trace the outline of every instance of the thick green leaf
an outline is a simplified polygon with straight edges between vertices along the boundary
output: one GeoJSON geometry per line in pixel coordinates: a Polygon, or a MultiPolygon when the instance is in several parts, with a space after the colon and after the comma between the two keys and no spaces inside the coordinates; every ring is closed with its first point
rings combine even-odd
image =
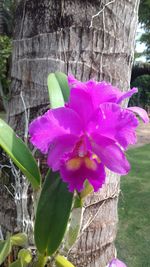
{"type": "Polygon", "coordinates": [[[73,197],[73,194],[68,191],[67,186],[60,178],[58,173],[49,172],[45,180],[39,201],[38,205],[37,210],[35,225],[35,241],[37,248],[41,254],[45,253],[48,255],[52,255],[58,248],[63,238],[67,225],[71,209],[73,197]]]}
{"type": "Polygon", "coordinates": [[[56,265],[58,267],[76,267],[74,265],[63,256],[59,255],[57,255],[55,259],[56,265]]]}
{"type": "Polygon", "coordinates": [[[68,99],[70,94],[70,90],[68,84],[68,82],[66,74],[65,74],[61,72],[56,72],[55,75],[56,77],[62,92],[63,96],[65,102],[68,102],[68,99]]]}
{"type": "Polygon", "coordinates": [[[8,237],[8,239],[4,241],[0,241],[0,265],[4,262],[6,258],[10,253],[12,248],[11,243],[10,237],[8,237]]]}
{"type": "Polygon", "coordinates": [[[38,188],[40,185],[40,174],[39,169],[36,162],[27,146],[25,144],[15,133],[9,125],[2,120],[0,118],[0,145],[4,150],[7,153],[17,166],[19,168],[32,184],[33,188],[38,188]]]}
{"type": "Polygon", "coordinates": [[[50,102],[50,107],[53,108],[63,107],[64,105],[64,100],[60,85],[59,84],[59,83],[54,73],[52,73],[48,75],[48,79],[47,82],[48,86],[48,90],[50,102]]]}
{"type": "Polygon", "coordinates": [[[48,85],[48,89],[50,101],[50,104],[51,108],[57,108],[63,106],[64,106],[64,102],[67,102],[69,97],[70,91],[68,84],[67,77],[64,73],[60,72],[56,72],[48,75],[48,82],[47,80],[48,85]]]}
{"type": "Polygon", "coordinates": [[[28,239],[26,234],[24,233],[20,233],[16,234],[12,236],[11,237],[11,243],[12,245],[21,246],[26,246],[28,242],[28,239]]]}

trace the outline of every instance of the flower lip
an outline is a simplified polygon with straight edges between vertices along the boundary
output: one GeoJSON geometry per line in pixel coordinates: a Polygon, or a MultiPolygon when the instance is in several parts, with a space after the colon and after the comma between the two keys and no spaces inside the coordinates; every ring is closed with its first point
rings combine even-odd
{"type": "Polygon", "coordinates": [[[97,161],[97,157],[93,158],[94,157],[90,157],[87,155],[84,157],[76,157],[69,159],[66,163],[66,168],[70,171],[74,171],[79,170],[79,169],[83,163],[86,167],[87,168],[91,170],[96,171],[97,167],[96,161],[98,163],[100,163],[100,159],[99,161],[97,161]]]}
{"type": "Polygon", "coordinates": [[[66,168],[70,171],[74,171],[78,170],[81,166],[82,162],[82,159],[80,157],[76,157],[76,158],[69,159],[66,163],[66,168]]]}
{"type": "Polygon", "coordinates": [[[75,189],[79,192],[81,192],[84,188],[84,184],[85,180],[88,180],[91,185],[93,186],[95,192],[96,191],[103,186],[101,185],[104,183],[105,179],[105,172],[103,164],[101,162],[99,163],[95,158],[94,160],[90,154],[89,154],[84,157],[76,157],[75,158],[73,154],[69,155],[67,161],[66,159],[62,160],[62,163],[60,167],[60,173],[63,180],[63,181],[68,183],[68,186],[70,191],[74,191],[75,189]]]}

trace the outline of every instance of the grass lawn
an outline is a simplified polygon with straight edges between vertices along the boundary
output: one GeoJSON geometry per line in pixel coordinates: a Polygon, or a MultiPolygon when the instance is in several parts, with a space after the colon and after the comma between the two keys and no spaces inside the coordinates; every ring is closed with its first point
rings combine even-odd
{"type": "Polygon", "coordinates": [[[128,158],[131,164],[131,171],[128,176],[121,177],[121,191],[119,205],[119,221],[120,219],[116,245],[118,253],[118,258],[122,259],[126,263],[128,267],[150,267],[150,144],[137,148],[128,150],[128,158]]]}

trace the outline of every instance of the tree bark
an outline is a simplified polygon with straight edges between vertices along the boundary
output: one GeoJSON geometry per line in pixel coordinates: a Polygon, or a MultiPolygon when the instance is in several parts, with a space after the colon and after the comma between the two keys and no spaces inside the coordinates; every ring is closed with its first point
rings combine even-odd
{"type": "MultiPolygon", "coordinates": [[[[21,2],[17,12],[14,40],[14,46],[12,64],[12,73],[11,96],[8,113],[8,120],[11,126],[22,136],[25,130],[25,109],[20,96],[21,91],[28,112],[30,109],[30,120],[46,110],[49,104],[47,90],[47,77],[50,72],[58,71],[62,71],[66,73],[72,73],[79,79],[83,81],[90,79],[103,80],[109,82],[125,91],[129,89],[134,50],[134,40],[137,23],[137,17],[139,0],[122,0],[118,1],[84,0],[60,0],[38,0],[25,0],[21,2]]],[[[85,201],[85,207],[82,228],[80,236],[78,240],[69,253],[69,257],[76,267],[104,267],[115,255],[115,250],[114,241],[116,237],[118,217],[117,212],[117,207],[119,191],[119,176],[112,173],[108,172],[107,178],[107,182],[99,192],[92,195],[85,201]]],[[[1,219],[6,210],[1,212],[1,219]]],[[[14,223],[13,228],[17,227],[14,223]]]]}

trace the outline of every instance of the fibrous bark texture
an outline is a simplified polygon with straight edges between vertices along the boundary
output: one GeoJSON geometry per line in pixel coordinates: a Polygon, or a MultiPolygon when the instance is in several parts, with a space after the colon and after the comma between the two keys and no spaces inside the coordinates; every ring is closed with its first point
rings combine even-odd
{"type": "MultiPolygon", "coordinates": [[[[9,105],[8,116],[8,120],[11,126],[22,136],[25,130],[25,106],[28,112],[30,109],[30,120],[48,108],[49,103],[47,91],[47,77],[50,72],[61,71],[74,74],[79,79],[83,81],[90,79],[103,80],[110,82],[125,91],[129,89],[134,47],[134,38],[136,29],[139,0],[114,0],[110,1],[106,0],[73,0],[31,0],[25,0],[21,2],[16,15],[16,24],[14,38],[14,47],[12,61],[12,70],[11,99],[9,105]],[[22,102],[23,97],[25,105],[22,102]]],[[[76,267],[104,267],[115,255],[114,241],[116,236],[118,218],[117,213],[117,206],[119,190],[119,177],[111,173],[108,173],[107,182],[99,192],[92,195],[86,201],[82,229],[80,237],[69,253],[69,257],[76,267]]]]}

